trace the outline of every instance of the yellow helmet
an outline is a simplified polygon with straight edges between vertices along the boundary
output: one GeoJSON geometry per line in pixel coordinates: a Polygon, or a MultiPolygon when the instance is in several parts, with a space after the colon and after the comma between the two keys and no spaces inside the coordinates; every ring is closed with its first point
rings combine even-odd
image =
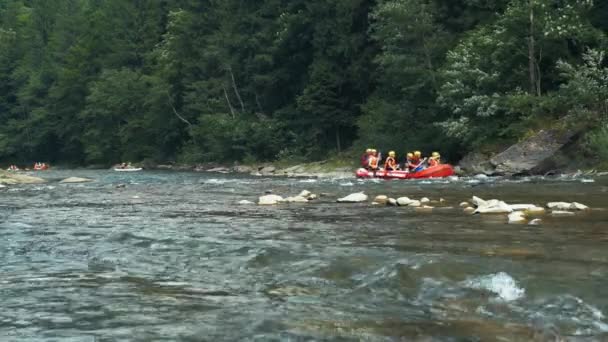
{"type": "Polygon", "coordinates": [[[419,151],[415,151],[414,154],[414,156],[419,157],[421,157],[421,152],[419,151]]]}
{"type": "Polygon", "coordinates": [[[390,151],[388,154],[389,156],[394,157],[396,155],[395,151],[390,151]]]}
{"type": "Polygon", "coordinates": [[[371,152],[373,153],[377,153],[377,150],[376,149],[372,149],[371,152]]]}
{"type": "Polygon", "coordinates": [[[412,153],[407,153],[407,158],[410,159],[414,157],[414,154],[412,153]]]}
{"type": "Polygon", "coordinates": [[[437,152],[433,152],[432,155],[433,158],[440,158],[440,154],[437,152]]]}
{"type": "Polygon", "coordinates": [[[367,150],[366,148],[366,153],[371,153],[372,151],[371,147],[370,149],[369,147],[367,150]]]}

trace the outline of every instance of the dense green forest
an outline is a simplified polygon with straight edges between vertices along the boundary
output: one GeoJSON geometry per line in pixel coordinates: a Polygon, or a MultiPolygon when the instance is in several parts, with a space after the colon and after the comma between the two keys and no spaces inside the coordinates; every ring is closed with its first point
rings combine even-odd
{"type": "Polygon", "coordinates": [[[454,160],[473,150],[492,150],[546,127],[579,127],[584,133],[582,146],[586,154],[608,160],[608,61],[603,56],[608,49],[608,1],[573,0],[121,0],[0,0],[0,160],[22,162],[110,163],[123,160],[161,162],[317,160],[339,153],[354,153],[367,146],[404,151],[413,149],[440,150],[454,160]]]}

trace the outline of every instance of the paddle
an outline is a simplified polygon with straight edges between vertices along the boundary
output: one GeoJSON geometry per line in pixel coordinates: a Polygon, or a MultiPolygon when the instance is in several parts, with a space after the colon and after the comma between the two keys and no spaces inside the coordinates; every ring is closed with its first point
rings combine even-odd
{"type": "Polygon", "coordinates": [[[413,172],[418,172],[422,170],[420,169],[426,161],[429,158],[425,158],[414,168],[413,172]]]}

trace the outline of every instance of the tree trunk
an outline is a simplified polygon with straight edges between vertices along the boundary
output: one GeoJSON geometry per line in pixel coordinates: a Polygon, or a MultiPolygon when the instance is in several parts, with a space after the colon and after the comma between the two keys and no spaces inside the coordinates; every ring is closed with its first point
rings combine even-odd
{"type": "Polygon", "coordinates": [[[336,127],[336,140],[337,152],[340,153],[341,153],[341,142],[340,131],[339,127],[336,127]]]}
{"type": "Polygon", "coordinates": [[[193,142],[196,144],[196,139],[194,135],[193,129],[193,125],[187,119],[180,115],[178,111],[176,109],[173,103],[173,100],[169,92],[167,90],[166,94],[168,98],[168,102],[175,116],[181,121],[185,123],[188,127],[188,131],[193,142]]]}
{"type": "Polygon", "coordinates": [[[228,70],[230,74],[232,82],[232,86],[236,96],[240,104],[241,108],[241,113],[243,113],[245,112],[245,108],[244,103],[241,97],[236,84],[234,74],[233,74],[231,66],[229,64],[228,69],[228,70]]]}
{"type": "Polygon", "coordinates": [[[235,111],[231,103],[226,89],[225,86],[222,85],[222,87],[227,103],[233,119],[235,119],[235,111]]]}
{"type": "Polygon", "coordinates": [[[536,68],[535,48],[534,31],[534,15],[533,0],[529,0],[529,9],[530,13],[529,17],[530,23],[529,31],[528,48],[529,68],[529,72],[530,94],[534,95],[537,93],[536,68]]]}

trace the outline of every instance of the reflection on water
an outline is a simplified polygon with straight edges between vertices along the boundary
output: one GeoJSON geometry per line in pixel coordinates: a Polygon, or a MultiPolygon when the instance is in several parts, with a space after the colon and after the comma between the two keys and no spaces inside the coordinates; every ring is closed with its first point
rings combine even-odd
{"type": "Polygon", "coordinates": [[[202,340],[321,340],[326,339],[384,341],[393,339],[541,341],[561,337],[567,340],[600,340],[608,338],[608,286],[608,254],[604,245],[608,242],[608,180],[587,178],[498,180],[494,179],[459,179],[412,182],[392,181],[360,181],[352,179],[288,180],[181,173],[148,172],[129,174],[100,171],[54,171],[43,174],[54,180],[73,175],[94,178],[96,183],[64,185],[54,182],[44,185],[23,186],[0,190],[0,340],[202,340]],[[508,202],[543,204],[550,201],[581,201],[596,210],[571,217],[544,218],[541,226],[507,225],[503,216],[467,216],[457,205],[475,194],[484,198],[499,198],[508,202]],[[403,208],[378,207],[367,204],[335,205],[336,198],[359,190],[374,195],[444,198],[443,208],[430,214],[403,208]],[[254,200],[267,190],[284,195],[296,194],[305,189],[326,195],[315,203],[266,207],[235,205],[240,199],[254,200]]]}

